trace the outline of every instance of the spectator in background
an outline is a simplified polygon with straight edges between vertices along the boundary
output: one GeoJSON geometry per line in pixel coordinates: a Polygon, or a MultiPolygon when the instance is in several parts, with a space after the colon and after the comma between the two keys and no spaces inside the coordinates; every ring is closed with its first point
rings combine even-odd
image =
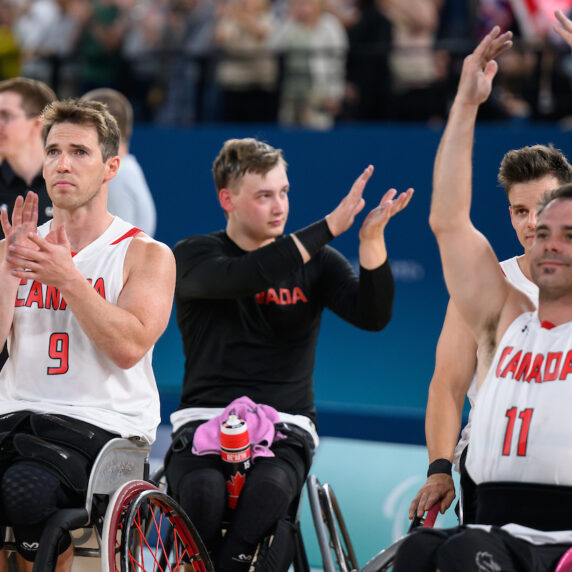
{"type": "Polygon", "coordinates": [[[132,224],[153,238],[156,227],[156,210],[152,195],[150,191],[141,168],[135,156],[129,153],[129,147],[133,126],[133,109],[128,99],[122,93],[110,88],[99,88],[82,95],[82,100],[97,101],[106,105],[108,110],[118,123],[120,134],[119,148],[120,166],[118,173],[109,183],[109,188],[107,206],[109,212],[132,224]]]}
{"type": "Polygon", "coordinates": [[[392,26],[390,22],[380,9],[377,0],[356,0],[357,17],[348,30],[349,48],[347,71],[346,101],[344,118],[370,121],[391,119],[390,99],[391,93],[391,74],[389,66],[389,53],[392,40],[392,26]]]}
{"type": "Polygon", "coordinates": [[[278,31],[273,43],[284,58],[284,75],[281,88],[280,123],[287,125],[299,125],[316,128],[331,128],[341,110],[345,86],[345,66],[348,43],[347,33],[338,19],[333,15],[324,11],[322,0],[290,0],[288,18],[278,31]]]}
{"type": "MultiPolygon", "coordinates": [[[[50,219],[53,213],[51,200],[48,195],[42,172],[44,154],[43,150],[42,129],[43,124],[40,116],[45,106],[56,99],[55,93],[44,82],[19,77],[0,82],[0,154],[3,158],[0,168],[0,206],[7,209],[10,217],[13,205],[17,196],[26,194],[29,189],[35,191],[38,196],[38,215],[40,224],[50,219]]],[[[8,357],[6,348],[2,347],[0,355],[0,370],[8,357]]],[[[5,237],[0,228],[0,239],[5,237]]]]}
{"type": "Polygon", "coordinates": [[[20,11],[14,25],[14,31],[18,42],[22,49],[22,75],[43,81],[49,85],[63,97],[75,94],[75,77],[77,70],[71,61],[82,27],[83,15],[85,11],[85,0],[39,0],[26,4],[24,9],[20,11]]]}
{"type": "Polygon", "coordinates": [[[158,104],[158,93],[157,88],[163,62],[161,51],[163,35],[166,23],[166,6],[157,2],[146,1],[137,3],[128,13],[126,34],[122,46],[122,53],[126,66],[126,77],[124,94],[133,105],[135,122],[141,121],[148,122],[152,120],[158,104]]]}
{"type": "Polygon", "coordinates": [[[0,0],[0,80],[6,79],[20,75],[20,49],[12,30],[14,14],[13,6],[6,0],[0,0]]]}
{"type": "Polygon", "coordinates": [[[269,53],[268,39],[276,28],[268,0],[227,0],[220,5],[215,29],[214,42],[222,51],[216,70],[216,80],[220,89],[222,108],[222,120],[226,122],[253,121],[276,121],[278,113],[277,88],[278,67],[275,57],[269,53]]]}
{"type": "Polygon", "coordinates": [[[207,98],[203,97],[208,77],[210,73],[209,50],[211,50],[214,24],[214,3],[209,0],[172,0],[167,7],[166,21],[161,44],[162,64],[161,90],[160,94],[161,100],[156,118],[159,123],[182,125],[202,120],[207,111],[204,104],[207,98]]]}
{"type": "Polygon", "coordinates": [[[118,0],[84,0],[82,6],[77,5],[76,14],[82,25],[81,31],[77,47],[77,53],[79,60],[80,91],[84,92],[99,87],[108,86],[120,89],[123,69],[123,64],[121,56],[121,47],[126,28],[127,22],[123,8],[118,0]]]}
{"type": "Polygon", "coordinates": [[[46,68],[42,61],[35,56],[42,53],[51,29],[59,17],[58,3],[53,0],[28,0],[19,4],[14,20],[13,29],[14,34],[22,53],[22,75],[26,77],[33,77],[45,81],[49,81],[49,73],[45,73],[43,69],[36,68],[46,68]]]}
{"type": "Polygon", "coordinates": [[[446,82],[448,63],[448,54],[443,51],[435,51],[435,40],[439,23],[439,15],[443,0],[384,0],[383,9],[393,26],[393,35],[392,52],[390,62],[393,81],[393,119],[424,121],[437,119],[443,121],[447,113],[447,97],[446,82]]]}

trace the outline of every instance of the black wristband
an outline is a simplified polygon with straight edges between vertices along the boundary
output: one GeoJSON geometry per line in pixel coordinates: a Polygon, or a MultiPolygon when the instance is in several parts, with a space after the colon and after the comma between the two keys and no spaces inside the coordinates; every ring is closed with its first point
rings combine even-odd
{"type": "Polygon", "coordinates": [[[434,474],[448,474],[450,477],[452,474],[452,463],[448,460],[444,458],[440,458],[430,463],[427,472],[427,477],[428,477],[434,474]]]}
{"type": "Polygon", "coordinates": [[[313,257],[320,249],[334,238],[325,219],[314,223],[294,233],[300,241],[310,256],[313,257]]]}

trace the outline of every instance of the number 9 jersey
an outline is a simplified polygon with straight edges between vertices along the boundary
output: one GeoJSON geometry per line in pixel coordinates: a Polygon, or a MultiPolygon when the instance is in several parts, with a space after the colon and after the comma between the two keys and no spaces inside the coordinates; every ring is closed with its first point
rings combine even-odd
{"type": "MultiPolygon", "coordinates": [[[[131,369],[122,369],[95,347],[78,323],[57,288],[32,280],[22,280],[16,296],[14,318],[8,342],[10,356],[0,374],[0,414],[21,410],[66,415],[98,426],[126,437],[139,436],[152,443],[160,418],[158,393],[151,363],[152,349],[131,369]]],[[[123,287],[123,271],[125,255],[133,236],[141,231],[121,219],[116,217],[104,233],[73,257],[75,265],[98,293],[110,303],[115,304],[123,287]]],[[[44,237],[48,234],[50,221],[38,228],[38,233],[44,237]]]]}

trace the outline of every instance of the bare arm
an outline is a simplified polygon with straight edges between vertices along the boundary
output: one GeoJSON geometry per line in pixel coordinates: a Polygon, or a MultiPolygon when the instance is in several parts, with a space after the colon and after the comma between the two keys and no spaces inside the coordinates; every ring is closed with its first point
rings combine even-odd
{"type": "Polygon", "coordinates": [[[475,124],[479,105],[489,97],[497,67],[494,58],[511,46],[511,33],[500,34],[499,28],[495,27],[465,60],[457,93],[435,160],[430,224],[439,245],[445,278],[450,295],[462,315],[478,340],[487,325],[498,318],[509,293],[510,288],[499,269],[497,259],[488,241],[473,225],[470,219],[472,180],[472,152],[475,124]]]}
{"type": "MultiPolygon", "coordinates": [[[[472,334],[454,305],[450,301],[437,347],[435,368],[429,388],[425,426],[427,444],[430,463],[438,459],[445,459],[452,461],[462,422],[462,411],[466,395],[475,372],[477,346],[472,334]]],[[[445,474],[430,475],[411,503],[409,516],[421,515],[441,499],[441,513],[445,512],[455,498],[455,491],[452,476],[445,474]]]]}
{"type": "Polygon", "coordinates": [[[135,237],[130,244],[125,260],[124,285],[116,305],[102,298],[74,265],[64,228],[60,227],[45,238],[36,235],[29,238],[40,248],[36,251],[22,247],[15,247],[10,251],[19,267],[13,274],[18,277],[28,277],[53,286],[59,289],[79,324],[95,346],[120,367],[127,369],[136,364],[157,340],[167,326],[171,310],[175,281],[175,268],[174,257],[167,246],[151,239],[145,235],[135,237]],[[23,265],[29,268],[27,273],[22,270],[23,265]]]}

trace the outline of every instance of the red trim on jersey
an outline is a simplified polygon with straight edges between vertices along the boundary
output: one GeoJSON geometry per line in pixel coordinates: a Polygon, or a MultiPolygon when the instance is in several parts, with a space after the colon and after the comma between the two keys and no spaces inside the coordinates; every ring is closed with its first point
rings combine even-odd
{"type": "Polygon", "coordinates": [[[553,323],[545,320],[540,323],[541,327],[549,330],[557,326],[553,323]]]}
{"type": "Polygon", "coordinates": [[[133,227],[127,232],[122,236],[118,238],[118,239],[111,243],[111,245],[115,245],[122,241],[135,235],[142,231],[138,228],[137,227],[133,227]]]}

